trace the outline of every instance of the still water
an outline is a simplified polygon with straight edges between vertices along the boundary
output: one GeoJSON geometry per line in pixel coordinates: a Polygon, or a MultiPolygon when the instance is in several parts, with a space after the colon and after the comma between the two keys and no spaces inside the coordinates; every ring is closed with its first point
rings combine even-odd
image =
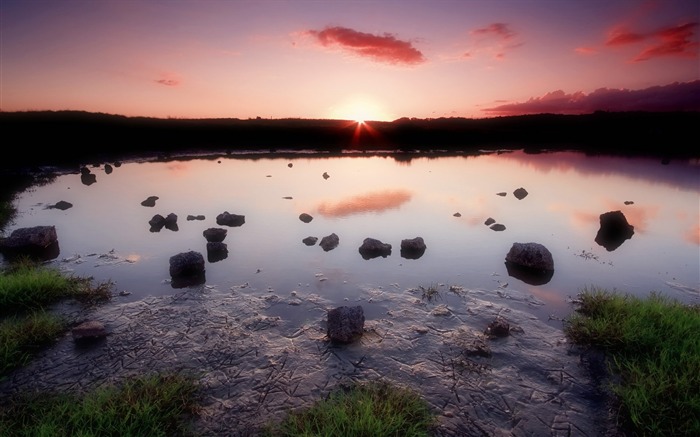
{"type": "MultiPolygon", "coordinates": [[[[391,310],[379,299],[368,298],[367,290],[396,294],[411,288],[438,288],[440,298],[450,300],[450,287],[478,290],[507,299],[509,295],[525,296],[526,310],[549,324],[571,312],[571,300],[583,287],[599,287],[645,296],[652,290],[685,302],[700,303],[700,164],[697,160],[662,163],[660,159],[589,156],[576,152],[530,154],[515,151],[474,156],[417,156],[400,160],[388,155],[332,156],[313,154],[225,155],[89,166],[90,175],[61,174],[50,183],[21,193],[15,202],[19,215],[5,230],[42,225],[55,225],[61,253],[49,264],[100,281],[112,281],[121,302],[177,293],[169,275],[169,257],[185,251],[200,251],[206,260],[205,286],[259,295],[274,294],[284,296],[315,293],[336,304],[361,303],[369,317],[391,310]],[[511,246],[515,243],[537,242],[545,246],[553,254],[555,273],[546,284],[534,285],[509,275],[504,259],[511,246]],[[612,251],[595,242],[602,213],[621,210],[635,233],[612,251]],[[227,255],[209,258],[203,231],[209,228],[227,228],[227,255]],[[392,245],[391,254],[366,260],[357,249],[368,236],[392,245]],[[401,240],[422,237],[428,249],[417,260],[401,257],[401,240]],[[301,242],[308,236],[321,238],[336,233],[340,244],[331,250],[301,242]],[[177,226],[154,229],[148,222],[156,215],[177,214],[177,226]],[[216,217],[224,212],[245,216],[245,223],[235,227],[217,225],[216,217]],[[50,208],[61,200],[73,205],[66,209],[50,208]],[[518,200],[513,192],[524,187],[528,196],[518,200]],[[488,218],[506,229],[496,230],[485,224],[488,218]],[[150,196],[158,197],[153,206],[141,205],[150,196]],[[314,217],[307,224],[298,217],[304,212],[314,217]]],[[[285,304],[271,307],[270,312],[288,319],[303,318],[303,307],[285,304]]]]}

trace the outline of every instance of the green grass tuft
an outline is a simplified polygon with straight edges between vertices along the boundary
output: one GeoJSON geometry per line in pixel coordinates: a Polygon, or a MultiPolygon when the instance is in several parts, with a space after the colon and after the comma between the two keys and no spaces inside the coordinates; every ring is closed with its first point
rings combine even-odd
{"type": "Polygon", "coordinates": [[[47,345],[53,343],[58,336],[66,329],[65,323],[57,316],[41,312],[36,312],[24,317],[10,317],[0,321],[0,378],[16,368],[23,366],[29,362],[33,355],[47,345]]]}
{"type": "Polygon", "coordinates": [[[114,386],[104,387],[80,396],[66,393],[42,393],[21,395],[0,407],[0,435],[8,437],[51,436],[74,436],[115,437],[134,436],[165,437],[195,435],[189,428],[190,418],[199,411],[196,402],[197,386],[192,378],[179,374],[164,374],[166,375],[144,376],[128,381],[120,387],[114,386]]]}
{"type": "Polygon", "coordinates": [[[354,386],[331,393],[328,398],[317,403],[305,410],[290,413],[280,424],[272,425],[266,429],[265,435],[285,437],[307,436],[348,437],[375,436],[391,436],[412,437],[427,436],[435,420],[426,402],[411,391],[384,383],[359,383],[354,386]]]}
{"type": "Polygon", "coordinates": [[[647,299],[595,289],[586,289],[581,293],[578,311],[567,320],[564,327],[567,335],[574,343],[597,347],[607,352],[610,358],[611,370],[622,378],[612,387],[620,406],[620,423],[636,435],[649,436],[681,436],[700,435],[700,307],[684,305],[653,292],[647,299]]]}

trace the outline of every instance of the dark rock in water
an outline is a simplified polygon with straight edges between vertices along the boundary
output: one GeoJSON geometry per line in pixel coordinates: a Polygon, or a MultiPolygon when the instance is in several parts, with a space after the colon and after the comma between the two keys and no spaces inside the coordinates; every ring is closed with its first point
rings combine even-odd
{"type": "Polygon", "coordinates": [[[609,251],[615,250],[625,241],[631,238],[634,234],[634,227],[627,222],[626,218],[622,212],[618,210],[604,213],[600,215],[600,227],[595,238],[595,242],[604,247],[609,251]]]}
{"type": "Polygon", "coordinates": [[[311,246],[315,245],[318,240],[318,238],[313,236],[311,236],[304,238],[302,241],[305,245],[310,246],[311,246]]]}
{"type": "Polygon", "coordinates": [[[358,339],[363,335],[365,318],[362,306],[349,307],[345,306],[341,306],[328,311],[327,320],[327,333],[329,338],[332,342],[345,343],[350,343],[358,339]]]}
{"type": "Polygon", "coordinates": [[[96,183],[96,175],[92,174],[90,170],[86,167],[82,167],[81,170],[81,181],[84,185],[88,186],[93,184],[96,183]]]}
{"type": "Polygon", "coordinates": [[[551,252],[542,244],[529,242],[531,243],[514,243],[506,256],[506,267],[509,275],[532,285],[541,285],[550,281],[553,276],[554,268],[553,258],[551,252]]]}
{"type": "Polygon", "coordinates": [[[339,243],[339,237],[334,233],[331,234],[322,238],[320,243],[319,244],[323,249],[325,251],[329,251],[337,247],[339,243]]]}
{"type": "Polygon", "coordinates": [[[200,220],[199,221],[205,220],[205,216],[203,215],[188,215],[187,218],[188,221],[200,220]]]}
{"type": "Polygon", "coordinates": [[[401,242],[401,257],[408,259],[418,259],[423,256],[427,247],[426,246],[422,237],[418,237],[411,239],[403,239],[401,242]]]}
{"type": "Polygon", "coordinates": [[[113,171],[113,169],[111,165],[109,164],[105,164],[104,169],[106,174],[111,174],[113,171]]]}
{"type": "Polygon", "coordinates": [[[222,242],[227,235],[227,230],[222,228],[209,228],[203,231],[203,235],[208,242],[222,242]]]}
{"type": "Polygon", "coordinates": [[[102,338],[107,336],[107,331],[103,323],[94,320],[90,320],[82,323],[72,329],[71,331],[74,341],[79,342],[85,342],[102,338]]]}
{"type": "Polygon", "coordinates": [[[167,229],[174,231],[178,231],[177,219],[177,215],[173,213],[169,213],[167,217],[163,217],[162,215],[158,214],[154,215],[149,222],[151,232],[159,232],[164,227],[167,229]]]}
{"type": "Polygon", "coordinates": [[[494,219],[490,217],[483,223],[487,226],[489,226],[495,223],[495,219],[494,219]]]}
{"type": "Polygon", "coordinates": [[[516,189],[513,193],[515,197],[519,200],[521,200],[527,196],[529,194],[528,193],[523,187],[516,189]]]}
{"type": "Polygon", "coordinates": [[[36,227],[19,228],[15,230],[6,238],[0,238],[0,252],[11,258],[22,256],[27,256],[39,260],[47,260],[54,259],[59,255],[60,251],[58,245],[57,233],[55,226],[34,226],[36,227]]]}
{"type": "Polygon", "coordinates": [[[504,337],[509,335],[510,331],[510,326],[508,322],[502,317],[498,316],[487,326],[485,332],[488,336],[495,337],[504,337]]]}
{"type": "Polygon", "coordinates": [[[291,168],[293,167],[293,163],[288,163],[288,167],[291,168]]]}
{"type": "Polygon", "coordinates": [[[330,177],[327,172],[324,172],[322,176],[323,176],[323,178],[327,180],[330,177]]]}
{"type": "Polygon", "coordinates": [[[201,284],[205,282],[205,263],[204,258],[201,253],[193,251],[183,252],[169,258],[169,272],[172,279],[172,284],[173,288],[180,288],[188,286],[201,284]]]}
{"type": "Polygon", "coordinates": [[[228,256],[228,252],[227,245],[222,242],[213,242],[209,241],[206,246],[207,250],[207,259],[210,263],[214,263],[226,259],[228,256]]]}
{"type": "Polygon", "coordinates": [[[53,205],[50,205],[46,208],[51,209],[53,209],[66,210],[74,206],[70,203],[62,200],[60,201],[53,205]]]}
{"type": "Polygon", "coordinates": [[[391,244],[380,242],[382,241],[372,238],[365,238],[362,244],[359,248],[359,252],[364,259],[367,260],[381,256],[385,258],[391,254],[391,250],[392,248],[391,244]]]}
{"type": "Polygon", "coordinates": [[[242,226],[245,222],[245,216],[243,215],[232,214],[226,211],[217,216],[216,221],[217,225],[224,225],[233,227],[237,227],[242,226]]]}
{"type": "Polygon", "coordinates": [[[452,215],[455,217],[461,217],[461,213],[457,212],[452,215]]]}
{"type": "Polygon", "coordinates": [[[626,205],[631,205],[635,203],[632,201],[624,201],[625,206],[626,205]]]}
{"type": "Polygon", "coordinates": [[[313,219],[313,218],[310,214],[306,213],[303,213],[299,215],[299,218],[302,222],[307,223],[311,222],[313,219]]]}
{"type": "Polygon", "coordinates": [[[503,231],[507,228],[504,225],[500,224],[492,224],[494,225],[490,226],[490,229],[496,231],[503,231]]]}
{"type": "Polygon", "coordinates": [[[499,196],[504,197],[508,194],[505,192],[500,192],[496,194],[499,196]]]}
{"type": "Polygon", "coordinates": [[[156,201],[160,198],[157,196],[149,196],[148,198],[141,202],[141,205],[147,207],[154,207],[156,203],[156,201]]]}

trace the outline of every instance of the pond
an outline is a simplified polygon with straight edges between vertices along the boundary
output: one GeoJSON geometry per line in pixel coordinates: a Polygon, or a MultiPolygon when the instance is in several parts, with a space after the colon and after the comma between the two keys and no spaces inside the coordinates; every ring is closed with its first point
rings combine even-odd
{"type": "MultiPolygon", "coordinates": [[[[169,257],[182,252],[197,251],[205,257],[205,285],[250,294],[287,296],[314,293],[334,304],[362,303],[369,318],[390,310],[379,295],[434,288],[448,305],[454,288],[477,289],[502,299],[514,296],[530,314],[555,325],[571,311],[570,301],[583,287],[599,287],[643,296],[654,290],[679,300],[697,302],[700,295],[700,233],[699,229],[700,165],[697,160],[663,162],[659,159],[590,156],[577,152],[527,153],[518,150],[467,156],[415,155],[328,155],[312,153],[223,154],[85,166],[84,171],[59,175],[49,184],[20,193],[16,201],[18,216],[5,232],[21,227],[56,225],[60,252],[49,263],[75,273],[114,283],[122,303],[178,292],[169,275],[169,257]],[[504,260],[513,243],[539,242],[553,254],[554,275],[538,283],[510,274],[504,260]],[[596,241],[601,214],[619,210],[634,229],[631,237],[606,248],[596,241]],[[224,227],[226,250],[208,254],[204,230],[224,227]],[[367,237],[391,244],[391,252],[369,258],[358,250],[367,237]],[[401,240],[422,237],[427,249],[417,257],[401,253],[401,240]],[[224,212],[245,216],[241,226],[218,225],[216,218],[224,212]],[[175,226],[152,227],[149,223],[155,215],[177,215],[175,226]],[[317,243],[330,234],[338,235],[338,246],[326,251],[317,243]],[[527,196],[519,198],[513,193],[522,188],[527,196]],[[303,243],[309,236],[318,238],[316,243],[303,243]],[[311,221],[299,219],[303,213],[311,215],[311,221]]],[[[305,320],[305,307],[287,302],[269,307],[269,313],[291,320],[305,320]]]]}
{"type": "Polygon", "coordinates": [[[147,371],[196,371],[205,396],[195,426],[204,436],[253,436],[266,421],[311,404],[348,381],[386,380],[418,390],[438,416],[438,436],[531,435],[610,435],[614,422],[596,357],[575,349],[562,334],[562,321],[572,310],[571,301],[583,287],[598,287],[645,296],[653,290],[685,302],[700,303],[699,160],[663,162],[659,159],[590,156],[577,152],[532,153],[505,151],[473,156],[286,153],[205,155],[92,165],[71,173],[60,173],[47,184],[31,188],[16,198],[17,218],[7,229],[55,225],[60,247],[47,262],[70,273],[114,283],[115,298],[98,308],[62,307],[76,322],[86,318],[104,323],[110,335],[87,349],[73,342],[69,334],[0,384],[1,396],[34,390],[84,390],[147,371]],[[513,272],[504,260],[514,243],[538,242],[552,253],[554,273],[536,281],[513,272]],[[329,343],[325,324],[328,309],[342,305],[362,305],[366,319],[362,339],[345,346],[329,343]],[[200,252],[206,261],[203,282],[184,287],[170,277],[169,258],[188,251],[200,252]],[[634,231],[612,245],[597,238],[602,214],[619,211],[634,231]],[[226,249],[209,253],[204,232],[211,228],[226,229],[226,249]],[[372,257],[358,250],[368,237],[391,245],[391,251],[372,257]],[[483,329],[500,316],[510,324],[508,337],[490,338],[483,329]],[[402,241],[422,237],[426,251],[408,255],[401,250],[402,241]],[[220,225],[216,218],[226,212],[244,217],[234,226],[220,225]],[[178,218],[166,226],[152,226],[152,218],[174,214],[178,218]],[[338,246],[324,250],[319,241],[332,233],[338,236],[338,246]]]}

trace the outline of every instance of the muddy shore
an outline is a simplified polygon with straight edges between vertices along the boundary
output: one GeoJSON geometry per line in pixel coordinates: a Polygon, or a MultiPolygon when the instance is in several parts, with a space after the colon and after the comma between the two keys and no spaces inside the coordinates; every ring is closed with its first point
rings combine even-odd
{"type": "Polygon", "coordinates": [[[439,417],[438,436],[517,436],[521,435],[590,436],[613,435],[604,392],[574,349],[566,340],[562,330],[543,323],[527,312],[527,307],[541,304],[533,297],[512,291],[505,295],[488,290],[450,289],[450,300],[425,300],[418,290],[362,289],[353,305],[371,301],[384,303],[390,310],[380,317],[368,318],[362,340],[349,345],[333,345],[327,340],[325,323],[328,304],[321,296],[297,292],[287,295],[261,294],[240,286],[222,289],[203,285],[174,295],[121,304],[117,300],[89,310],[68,303],[57,309],[77,321],[91,319],[105,323],[110,335],[89,347],[77,345],[69,334],[0,384],[1,398],[36,390],[58,390],[78,393],[149,372],[184,371],[196,374],[202,390],[202,411],[192,428],[206,436],[255,436],[267,420],[281,420],[287,411],[308,406],[347,382],[381,380],[408,387],[422,395],[439,417]],[[273,305],[294,305],[302,307],[308,316],[304,322],[289,322],[268,312],[273,305]],[[485,338],[484,329],[498,315],[510,322],[510,335],[502,338],[485,338]],[[476,343],[489,353],[471,354],[476,343]]]}

